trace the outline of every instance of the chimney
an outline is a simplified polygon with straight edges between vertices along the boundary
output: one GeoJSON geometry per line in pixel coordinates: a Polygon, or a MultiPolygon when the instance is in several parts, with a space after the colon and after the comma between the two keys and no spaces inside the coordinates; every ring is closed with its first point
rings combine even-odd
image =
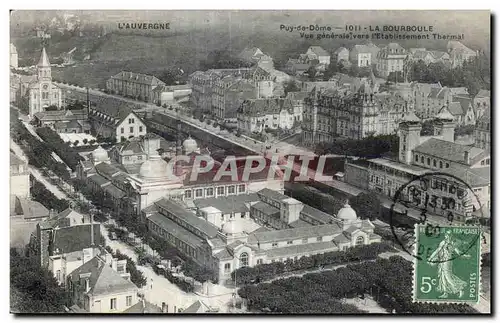
{"type": "Polygon", "coordinates": [[[470,164],[470,156],[468,151],[465,151],[464,154],[464,161],[466,164],[470,164]]]}

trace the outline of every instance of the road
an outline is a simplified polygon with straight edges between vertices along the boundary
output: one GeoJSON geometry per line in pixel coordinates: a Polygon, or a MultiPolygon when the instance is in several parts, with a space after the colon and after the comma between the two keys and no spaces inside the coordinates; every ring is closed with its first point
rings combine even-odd
{"type": "Polygon", "coordinates": [[[135,262],[138,269],[143,272],[148,281],[147,285],[140,289],[145,296],[146,300],[161,307],[162,301],[169,305],[169,312],[173,312],[173,307],[185,309],[198,300],[203,300],[208,306],[217,307],[224,313],[229,311],[227,304],[231,301],[233,290],[220,285],[210,285],[208,297],[192,293],[187,293],[181,290],[174,284],[164,277],[156,274],[150,267],[137,265],[137,256],[132,247],[121,241],[117,240],[110,240],[108,237],[108,230],[101,224],[101,234],[106,238],[106,245],[111,247],[114,250],[120,250],[120,252],[127,255],[135,262]]]}

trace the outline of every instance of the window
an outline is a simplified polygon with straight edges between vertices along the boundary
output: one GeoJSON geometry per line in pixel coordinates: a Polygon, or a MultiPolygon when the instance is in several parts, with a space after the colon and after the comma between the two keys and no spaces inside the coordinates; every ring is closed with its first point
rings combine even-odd
{"type": "Polygon", "coordinates": [[[117,299],[115,298],[111,298],[110,301],[110,308],[111,310],[115,310],[117,307],[117,299]]]}
{"type": "Polygon", "coordinates": [[[228,186],[228,194],[235,194],[235,186],[228,186]]]}
{"type": "Polygon", "coordinates": [[[443,168],[443,164],[441,160],[439,163],[439,168],[443,168]]]}
{"type": "Polygon", "coordinates": [[[138,160],[142,160],[143,158],[143,156],[138,156],[137,158],[138,160]]]}
{"type": "Polygon", "coordinates": [[[184,196],[186,199],[190,199],[192,196],[192,191],[190,190],[185,190],[185,192],[184,196]]]}
{"type": "Polygon", "coordinates": [[[57,281],[61,281],[61,272],[62,271],[58,270],[57,269],[56,276],[57,281]]]}
{"type": "Polygon", "coordinates": [[[307,238],[303,238],[305,239],[302,239],[302,243],[304,244],[308,243],[308,239],[307,238]]]}
{"type": "Polygon", "coordinates": [[[128,157],[127,155],[124,159],[127,161],[131,160],[130,159],[129,155],[128,157]]]}
{"type": "Polygon", "coordinates": [[[129,118],[129,124],[134,124],[135,120],[134,118],[129,118]]]}
{"type": "Polygon", "coordinates": [[[134,132],[134,127],[130,127],[130,128],[129,132],[132,133],[134,132]]]}
{"type": "Polygon", "coordinates": [[[195,192],[195,196],[198,197],[202,197],[203,195],[203,189],[196,189],[195,192]]]}
{"type": "Polygon", "coordinates": [[[317,237],[317,242],[321,242],[323,240],[322,237],[317,237]]]}
{"type": "Polygon", "coordinates": [[[293,243],[293,241],[287,241],[287,245],[292,245],[293,243]]]}
{"type": "Polygon", "coordinates": [[[430,158],[427,158],[427,165],[430,165],[430,158]]]}
{"type": "Polygon", "coordinates": [[[229,273],[231,270],[231,265],[230,263],[226,263],[224,266],[224,271],[225,273],[229,273]]]}
{"type": "Polygon", "coordinates": [[[132,296],[126,296],[126,306],[128,307],[132,305],[132,296]]]}
{"type": "Polygon", "coordinates": [[[217,187],[217,195],[224,195],[225,192],[224,187],[220,186],[222,187],[217,187]]]}
{"type": "Polygon", "coordinates": [[[278,247],[278,243],[277,242],[273,242],[275,243],[272,243],[272,246],[273,248],[278,247]]]}
{"type": "Polygon", "coordinates": [[[42,92],[42,99],[49,99],[49,93],[47,92],[42,92]]]}
{"type": "Polygon", "coordinates": [[[488,159],[490,158],[486,159],[486,165],[490,165],[490,159],[488,159]]]}
{"type": "Polygon", "coordinates": [[[446,168],[449,168],[450,166],[450,164],[448,163],[446,163],[446,168]]]}
{"type": "Polygon", "coordinates": [[[421,159],[421,163],[424,163],[424,158],[422,155],[420,161],[421,159]]]}
{"type": "Polygon", "coordinates": [[[362,236],[358,236],[356,239],[355,245],[357,246],[359,245],[363,245],[365,241],[364,237],[362,236]]]}
{"type": "Polygon", "coordinates": [[[243,252],[240,256],[239,261],[240,259],[240,268],[243,267],[247,267],[249,262],[248,259],[249,261],[248,254],[245,252],[243,252]]]}
{"type": "Polygon", "coordinates": [[[415,162],[418,162],[418,158],[419,159],[417,154],[416,156],[415,154],[415,162]]]}
{"type": "Polygon", "coordinates": [[[259,265],[263,264],[263,260],[261,259],[257,259],[257,265],[259,265]]]}
{"type": "Polygon", "coordinates": [[[123,135],[124,131],[124,128],[122,126],[121,128],[121,132],[123,135]]]}
{"type": "Polygon", "coordinates": [[[212,188],[207,188],[206,191],[206,196],[208,197],[213,196],[214,192],[214,189],[212,188]]]}
{"type": "Polygon", "coordinates": [[[85,291],[88,292],[90,288],[89,280],[88,277],[85,281],[85,291]]]}
{"type": "Polygon", "coordinates": [[[139,132],[142,132],[143,131],[143,127],[141,126],[139,126],[139,132]]]}
{"type": "Polygon", "coordinates": [[[481,163],[481,165],[485,165],[485,160],[482,160],[481,163]]]}
{"type": "Polygon", "coordinates": [[[437,164],[435,159],[433,159],[433,167],[437,167],[437,164]]]}

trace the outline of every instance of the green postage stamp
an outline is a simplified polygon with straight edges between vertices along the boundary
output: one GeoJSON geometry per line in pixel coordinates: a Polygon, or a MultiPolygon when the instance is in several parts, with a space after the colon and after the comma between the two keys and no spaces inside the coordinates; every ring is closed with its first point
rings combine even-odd
{"type": "Polygon", "coordinates": [[[478,303],[480,298],[480,278],[481,256],[480,252],[481,240],[481,229],[474,226],[454,226],[432,227],[422,224],[416,226],[416,239],[415,250],[413,302],[448,303],[478,303]]]}

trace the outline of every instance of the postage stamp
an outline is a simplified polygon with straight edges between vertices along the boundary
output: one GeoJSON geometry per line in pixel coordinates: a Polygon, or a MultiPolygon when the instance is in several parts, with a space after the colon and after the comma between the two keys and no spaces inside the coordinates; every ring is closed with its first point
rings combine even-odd
{"type": "Polygon", "coordinates": [[[413,302],[450,303],[478,303],[480,298],[481,255],[480,251],[481,247],[480,239],[481,231],[477,226],[444,226],[430,232],[427,226],[419,224],[415,226],[416,238],[415,246],[417,257],[414,258],[413,297],[413,302]]]}

